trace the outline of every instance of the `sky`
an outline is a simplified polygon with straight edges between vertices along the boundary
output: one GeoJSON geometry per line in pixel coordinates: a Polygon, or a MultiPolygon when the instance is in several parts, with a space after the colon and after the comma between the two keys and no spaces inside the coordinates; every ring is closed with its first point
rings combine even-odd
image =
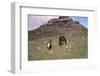
{"type": "Polygon", "coordinates": [[[40,27],[40,25],[46,24],[48,21],[49,20],[53,18],[57,18],[57,16],[41,16],[29,15],[28,18],[28,30],[33,30],[39,27],[40,27]]]}
{"type": "MultiPolygon", "coordinates": [[[[40,25],[46,24],[48,21],[49,20],[53,18],[58,18],[58,16],[40,16],[32,15],[28,15],[28,31],[30,31],[38,28],[39,26],[40,28],[40,25]]],[[[76,20],[80,22],[83,26],[88,27],[88,17],[84,17],[76,16],[69,16],[74,20],[76,20]]]]}
{"type": "Polygon", "coordinates": [[[88,28],[88,17],[84,17],[76,16],[72,16],[73,20],[78,20],[80,23],[81,24],[86,27],[88,28]]]}

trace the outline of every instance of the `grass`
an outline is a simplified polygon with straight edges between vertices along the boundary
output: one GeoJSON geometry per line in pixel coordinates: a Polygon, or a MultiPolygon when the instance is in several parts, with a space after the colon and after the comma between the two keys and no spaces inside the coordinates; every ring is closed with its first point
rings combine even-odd
{"type": "Polygon", "coordinates": [[[71,25],[71,28],[57,27],[51,26],[53,27],[45,27],[39,28],[33,31],[29,31],[28,34],[28,60],[50,60],[54,59],[52,60],[59,59],[77,59],[88,58],[88,42],[87,35],[88,29],[87,29],[83,27],[79,24],[75,24],[71,25]],[[62,33],[63,32],[66,39],[68,40],[66,45],[60,46],[58,45],[59,33],[62,33]],[[52,54],[48,51],[47,46],[47,44],[49,40],[52,40],[52,49],[50,49],[54,52],[52,54]],[[69,48],[66,48],[67,47],[69,48]]]}
{"type": "Polygon", "coordinates": [[[88,47],[87,47],[88,45],[87,40],[87,36],[82,35],[80,36],[74,36],[73,34],[73,38],[71,35],[71,37],[69,36],[67,37],[66,35],[66,37],[68,41],[66,45],[60,46],[58,44],[58,38],[59,38],[58,36],[54,36],[50,37],[41,38],[34,40],[28,41],[28,60],[46,60],[50,59],[48,60],[55,59],[74,59],[79,58],[77,59],[82,58],[87,58],[88,56],[88,47]],[[52,41],[52,46],[53,46],[51,50],[54,52],[52,54],[48,52],[47,45],[47,44],[49,40],[50,38],[52,41]],[[66,48],[67,47],[69,48],[66,48]]]}

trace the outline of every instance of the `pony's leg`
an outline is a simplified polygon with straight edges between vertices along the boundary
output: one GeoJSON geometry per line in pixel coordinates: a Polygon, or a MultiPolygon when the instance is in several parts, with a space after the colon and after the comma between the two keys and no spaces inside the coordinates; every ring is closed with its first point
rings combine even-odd
{"type": "Polygon", "coordinates": [[[65,43],[66,45],[66,41],[65,39],[65,43]]]}
{"type": "Polygon", "coordinates": [[[61,46],[61,41],[59,39],[59,46],[61,46]]]}

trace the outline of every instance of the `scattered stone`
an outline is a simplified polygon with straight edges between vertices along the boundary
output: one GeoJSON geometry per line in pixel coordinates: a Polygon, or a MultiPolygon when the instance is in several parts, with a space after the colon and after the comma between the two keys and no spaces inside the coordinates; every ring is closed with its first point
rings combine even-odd
{"type": "Polygon", "coordinates": [[[42,48],[38,47],[36,48],[39,50],[42,48]]]}
{"type": "Polygon", "coordinates": [[[65,52],[64,55],[66,55],[65,52]]]}
{"type": "Polygon", "coordinates": [[[65,48],[67,49],[69,47],[66,46],[65,48]]]}
{"type": "Polygon", "coordinates": [[[54,52],[51,50],[50,53],[51,54],[54,52]]]}

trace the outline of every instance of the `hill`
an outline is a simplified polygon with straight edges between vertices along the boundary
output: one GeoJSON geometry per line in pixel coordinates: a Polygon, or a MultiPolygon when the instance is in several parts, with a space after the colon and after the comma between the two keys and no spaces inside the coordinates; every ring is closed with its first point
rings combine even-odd
{"type": "Polygon", "coordinates": [[[61,19],[56,19],[56,18],[49,20],[47,24],[42,25],[38,28],[32,31],[29,31],[28,34],[28,40],[33,40],[38,38],[45,37],[57,36],[61,34],[61,33],[68,34],[66,35],[73,33],[74,34],[78,34],[79,32],[81,36],[81,32],[83,35],[83,33],[87,33],[87,28],[83,26],[77,21],[73,21],[71,18],[67,17],[68,18],[65,17],[66,24],[65,22],[64,24],[64,21],[59,22],[58,20],[64,20],[64,18],[60,18],[60,17],[62,17],[61,15],[59,18],[61,19]]]}
{"type": "Polygon", "coordinates": [[[41,60],[48,59],[63,59],[68,58],[66,59],[75,58],[85,58],[89,57],[86,55],[88,55],[87,38],[88,29],[81,24],[77,21],[73,21],[73,19],[68,16],[59,16],[58,18],[54,18],[48,21],[49,22],[45,24],[40,26],[40,27],[34,30],[28,32],[28,59],[31,60],[39,60],[43,59],[41,60]],[[62,33],[63,34],[67,40],[67,44],[59,47],[58,42],[59,37],[62,33]],[[52,47],[53,45],[52,51],[53,49],[53,54],[49,54],[47,48],[47,44],[49,40],[52,40],[52,47]],[[66,48],[67,46],[67,50],[66,48]]]}

